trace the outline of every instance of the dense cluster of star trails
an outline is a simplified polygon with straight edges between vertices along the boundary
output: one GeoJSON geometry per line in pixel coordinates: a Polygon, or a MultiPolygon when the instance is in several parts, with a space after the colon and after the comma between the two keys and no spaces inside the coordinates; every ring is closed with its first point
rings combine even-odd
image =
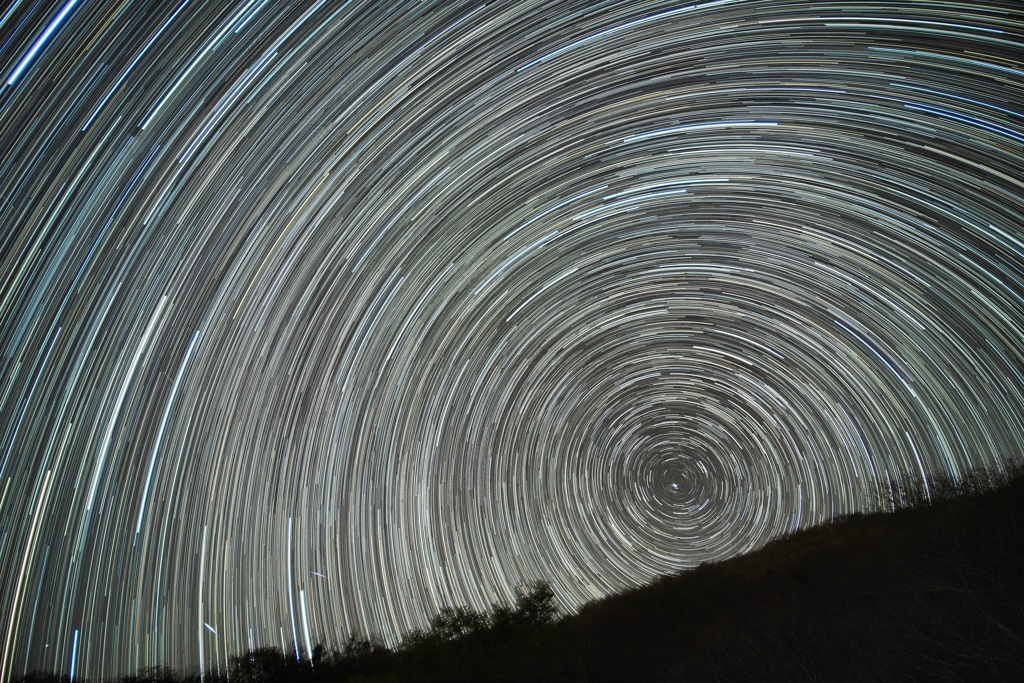
{"type": "Polygon", "coordinates": [[[1024,10],[1019,2],[578,1],[146,2],[14,0],[0,20],[0,677],[42,669],[79,677],[121,674],[154,664],[215,669],[248,648],[271,644],[304,655],[315,642],[340,643],[349,632],[376,633],[393,643],[448,604],[485,608],[530,580],[547,579],[566,609],[677,570],[751,550],[782,534],[905,495],[907,488],[1020,458],[1024,436],[1024,10]]]}

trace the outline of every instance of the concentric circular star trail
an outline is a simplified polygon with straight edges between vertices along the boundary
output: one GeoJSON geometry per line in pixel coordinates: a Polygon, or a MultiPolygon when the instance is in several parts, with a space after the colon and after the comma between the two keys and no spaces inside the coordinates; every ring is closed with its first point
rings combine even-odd
{"type": "Polygon", "coordinates": [[[393,643],[448,604],[486,608],[529,580],[546,579],[567,608],[670,572],[749,551],[782,534],[900,496],[931,478],[1002,466],[1021,455],[1024,435],[1024,7],[1008,2],[519,2],[114,2],[13,2],[0,19],[0,671],[9,676],[37,669],[87,676],[114,675],[150,665],[223,667],[231,655],[266,644],[303,654],[316,642],[340,643],[349,632],[376,633],[393,643]]]}

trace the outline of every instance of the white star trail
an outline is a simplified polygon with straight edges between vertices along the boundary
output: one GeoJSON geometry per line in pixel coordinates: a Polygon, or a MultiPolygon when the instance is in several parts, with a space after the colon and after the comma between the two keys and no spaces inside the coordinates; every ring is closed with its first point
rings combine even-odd
{"type": "Polygon", "coordinates": [[[248,648],[270,645],[301,656],[360,632],[393,644],[449,604],[484,609],[532,580],[546,580],[567,610],[659,576],[753,550],[784,534],[903,497],[932,479],[1003,467],[1022,457],[1024,422],[1024,11],[1019,2],[953,2],[720,0],[709,2],[374,2],[41,2],[12,4],[0,18],[0,618],[3,680],[37,669],[82,678],[126,674],[151,665],[218,667],[248,648]]]}

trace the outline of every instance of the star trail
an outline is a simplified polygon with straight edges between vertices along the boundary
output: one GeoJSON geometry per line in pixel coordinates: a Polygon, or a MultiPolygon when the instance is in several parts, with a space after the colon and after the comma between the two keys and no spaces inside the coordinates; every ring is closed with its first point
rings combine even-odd
{"type": "Polygon", "coordinates": [[[788,532],[902,498],[915,486],[1020,459],[1024,437],[1024,11],[1019,3],[731,0],[667,2],[129,2],[17,0],[0,17],[0,678],[40,669],[82,677],[123,674],[151,664],[222,669],[231,655],[266,644],[305,656],[316,642],[339,643],[351,632],[379,634],[391,644],[449,604],[485,608],[530,580],[546,580],[567,609],[675,571],[749,551],[788,532]]]}

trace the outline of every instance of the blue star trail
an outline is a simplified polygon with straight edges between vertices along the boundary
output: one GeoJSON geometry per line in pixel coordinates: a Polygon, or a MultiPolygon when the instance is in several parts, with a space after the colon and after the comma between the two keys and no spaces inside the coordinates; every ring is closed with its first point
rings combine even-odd
{"type": "Polygon", "coordinates": [[[511,2],[39,2],[12,2],[0,23],[0,678],[41,670],[85,677],[118,675],[151,665],[221,669],[232,655],[266,644],[300,655],[359,631],[394,643],[449,604],[484,609],[531,580],[547,580],[566,609],[669,573],[755,549],[781,535],[856,511],[895,505],[932,479],[1003,467],[1021,458],[1024,428],[1024,10],[1018,2],[511,2]]]}

